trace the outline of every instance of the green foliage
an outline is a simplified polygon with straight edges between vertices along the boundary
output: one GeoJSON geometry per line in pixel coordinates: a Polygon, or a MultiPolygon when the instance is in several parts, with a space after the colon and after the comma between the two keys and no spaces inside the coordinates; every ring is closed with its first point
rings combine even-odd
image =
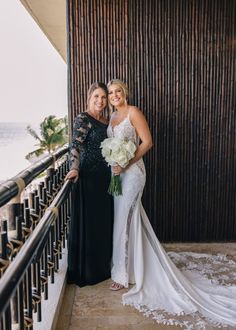
{"type": "Polygon", "coordinates": [[[58,148],[68,142],[68,130],[67,117],[61,118],[57,118],[53,115],[49,115],[51,116],[46,117],[40,125],[40,134],[37,133],[31,126],[27,126],[26,130],[27,130],[29,134],[35,138],[39,142],[35,145],[39,148],[27,154],[25,157],[27,160],[31,160],[32,158],[37,157],[45,153],[49,153],[50,154],[58,148]]]}

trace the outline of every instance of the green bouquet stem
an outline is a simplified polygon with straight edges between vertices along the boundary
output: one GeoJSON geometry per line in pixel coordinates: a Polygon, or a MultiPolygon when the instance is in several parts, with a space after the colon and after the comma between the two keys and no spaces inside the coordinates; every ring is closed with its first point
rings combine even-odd
{"type": "Polygon", "coordinates": [[[108,189],[108,193],[114,196],[122,195],[122,191],[121,180],[120,175],[116,175],[112,174],[110,184],[108,189]]]}

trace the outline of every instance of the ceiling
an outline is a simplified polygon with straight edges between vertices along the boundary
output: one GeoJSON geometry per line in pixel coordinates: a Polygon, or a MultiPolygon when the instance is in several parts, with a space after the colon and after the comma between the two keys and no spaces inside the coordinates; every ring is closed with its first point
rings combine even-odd
{"type": "Polygon", "coordinates": [[[55,48],[64,60],[66,63],[66,0],[20,0],[23,5],[38,25],[55,48]]]}

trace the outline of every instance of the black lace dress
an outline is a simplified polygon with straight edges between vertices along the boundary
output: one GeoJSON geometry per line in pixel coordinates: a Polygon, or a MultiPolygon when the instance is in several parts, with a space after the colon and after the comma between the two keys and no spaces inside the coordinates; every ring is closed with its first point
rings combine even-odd
{"type": "Polygon", "coordinates": [[[68,249],[68,283],[74,283],[80,286],[95,284],[104,280],[110,277],[111,260],[112,252],[113,209],[113,199],[107,192],[111,174],[110,169],[101,154],[100,143],[107,137],[106,133],[107,125],[91,117],[88,113],[84,112],[79,114],[74,122],[73,137],[71,149],[71,168],[79,168],[79,180],[74,185],[72,193],[72,213],[68,249]]]}

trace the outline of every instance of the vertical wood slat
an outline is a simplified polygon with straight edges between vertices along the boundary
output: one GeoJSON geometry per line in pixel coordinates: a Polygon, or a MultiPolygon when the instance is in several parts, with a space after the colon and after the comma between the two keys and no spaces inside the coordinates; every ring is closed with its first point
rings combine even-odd
{"type": "Polygon", "coordinates": [[[153,135],[154,147],[145,157],[148,176],[143,201],[151,222],[160,239],[164,241],[208,241],[235,240],[236,195],[235,191],[236,167],[235,147],[236,113],[236,0],[208,0],[204,1],[162,0],[135,1],[131,0],[67,0],[68,11],[69,95],[70,116],[72,121],[78,112],[85,110],[87,91],[90,84],[94,81],[100,80],[106,82],[113,78],[120,78],[129,84],[131,94],[130,101],[144,111],[153,135]]]}

